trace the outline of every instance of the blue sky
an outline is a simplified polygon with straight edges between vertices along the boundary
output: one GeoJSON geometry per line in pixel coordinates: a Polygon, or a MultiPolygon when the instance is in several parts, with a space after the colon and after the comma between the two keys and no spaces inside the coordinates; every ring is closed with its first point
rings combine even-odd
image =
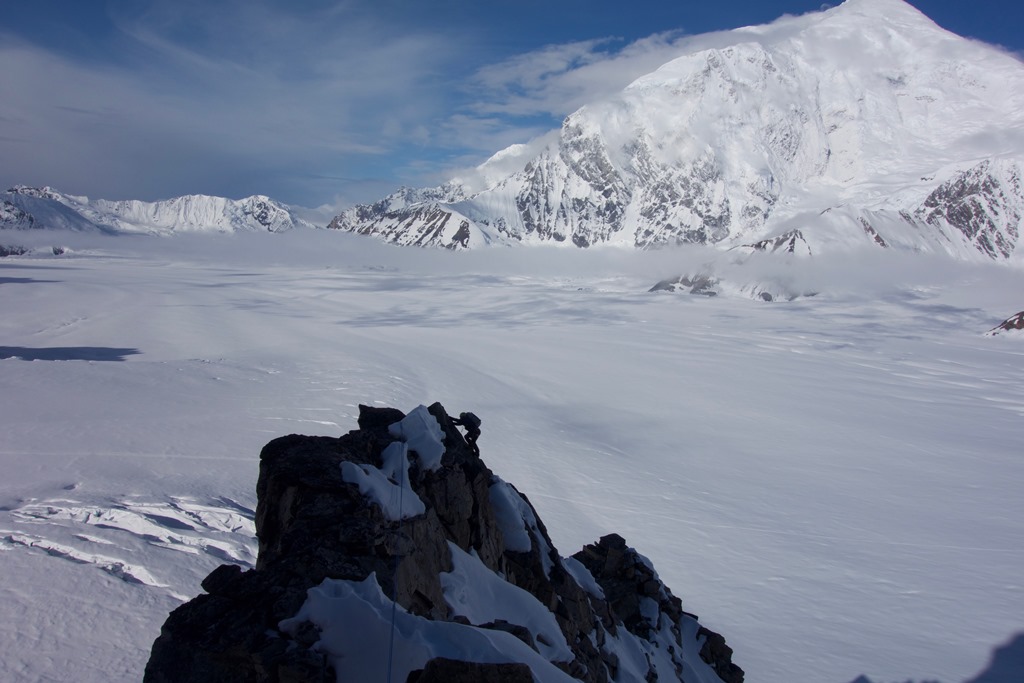
{"type": "MultiPolygon", "coordinates": [[[[769,22],[779,16],[819,10],[822,0],[519,0],[510,3],[475,0],[39,0],[32,2],[0,1],[0,184],[51,185],[66,192],[113,199],[159,199],[192,192],[238,197],[259,193],[304,206],[333,205],[376,198],[402,184],[419,185],[435,182],[449,170],[476,164],[507,144],[522,142],[559,125],[561,118],[588,100],[609,94],[675,56],[685,35],[769,22]]],[[[914,0],[910,3],[949,30],[1023,53],[1024,8],[1018,0],[914,0]]]]}

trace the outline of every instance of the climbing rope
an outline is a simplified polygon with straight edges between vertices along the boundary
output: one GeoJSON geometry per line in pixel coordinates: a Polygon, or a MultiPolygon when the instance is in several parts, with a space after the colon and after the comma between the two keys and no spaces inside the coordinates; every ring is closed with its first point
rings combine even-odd
{"type": "Polygon", "coordinates": [[[390,631],[388,651],[387,671],[385,683],[391,683],[392,679],[394,644],[395,640],[398,588],[398,580],[397,576],[399,561],[399,556],[397,542],[401,537],[402,522],[404,518],[403,511],[405,477],[408,466],[408,449],[406,449],[399,466],[399,487],[398,524],[393,537],[397,541],[393,554],[392,580],[393,592],[390,631]]]}

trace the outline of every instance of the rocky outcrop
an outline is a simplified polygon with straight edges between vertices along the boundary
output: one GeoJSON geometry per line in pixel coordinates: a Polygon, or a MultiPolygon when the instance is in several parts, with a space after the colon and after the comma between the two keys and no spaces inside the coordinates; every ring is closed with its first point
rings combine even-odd
{"type": "Polygon", "coordinates": [[[36,223],[35,218],[8,200],[3,200],[0,204],[0,229],[27,230],[36,228],[36,223]]]}
{"type": "Polygon", "coordinates": [[[665,291],[670,292],[681,292],[712,297],[717,296],[718,292],[716,288],[719,284],[719,280],[709,275],[703,274],[697,274],[692,276],[678,276],[673,278],[662,280],[652,286],[649,292],[665,291]]]}
{"type": "Polygon", "coordinates": [[[724,294],[731,296],[741,296],[764,302],[792,301],[800,298],[816,296],[816,292],[796,287],[785,278],[777,277],[773,278],[769,277],[745,281],[727,280],[717,277],[709,271],[691,275],[678,276],[659,281],[647,291],[652,292],[670,292],[712,297],[724,294]]]}
{"type": "Polygon", "coordinates": [[[1024,310],[1010,317],[986,333],[987,336],[995,336],[1003,333],[1010,332],[1019,333],[1024,332],[1024,310]]]}
{"type": "Polygon", "coordinates": [[[254,570],[223,564],[203,581],[205,593],[171,612],[156,641],[145,673],[145,681],[353,681],[385,679],[396,681],[667,681],[743,681],[723,638],[703,628],[659,578],[650,563],[616,535],[606,537],[569,558],[560,558],[533,506],[513,486],[495,476],[476,454],[440,403],[405,414],[393,409],[360,407],[359,429],[339,438],[288,435],[268,443],[261,454],[256,525],[260,553],[254,570]]]}
{"type": "Polygon", "coordinates": [[[11,256],[20,256],[30,252],[30,250],[24,247],[16,245],[4,245],[0,244],[0,258],[11,256]]]}
{"type": "Polygon", "coordinates": [[[800,230],[791,230],[780,235],[745,245],[739,248],[760,252],[776,253],[777,252],[810,256],[812,252],[800,230]]]}

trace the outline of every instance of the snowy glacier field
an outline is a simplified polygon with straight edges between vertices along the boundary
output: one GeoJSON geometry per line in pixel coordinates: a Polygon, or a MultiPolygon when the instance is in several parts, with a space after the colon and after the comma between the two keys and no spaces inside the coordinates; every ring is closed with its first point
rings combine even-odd
{"type": "Polygon", "coordinates": [[[201,578],[224,561],[251,566],[256,556],[253,520],[259,449],[272,438],[291,433],[338,435],[355,428],[358,403],[411,409],[440,400],[450,412],[475,411],[483,420],[481,452],[488,466],[531,498],[563,556],[614,530],[650,559],[688,611],[725,636],[751,683],[847,683],[863,673],[879,683],[913,678],[958,683],[983,670],[993,648],[1024,629],[1024,338],[982,334],[1024,306],[1024,268],[875,252],[830,259],[764,259],[727,270],[726,281],[769,281],[818,296],[767,304],[732,289],[715,298],[647,291],[655,282],[716,259],[703,251],[497,249],[458,254],[394,248],[349,235],[299,231],[284,235],[184,236],[170,238],[34,235],[69,248],[64,255],[0,258],[0,681],[140,681],[150,647],[170,609],[200,592],[201,578]]]}

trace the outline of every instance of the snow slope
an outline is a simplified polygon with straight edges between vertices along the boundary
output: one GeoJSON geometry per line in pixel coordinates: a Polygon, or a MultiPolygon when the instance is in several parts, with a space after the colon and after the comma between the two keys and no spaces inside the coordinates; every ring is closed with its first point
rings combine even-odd
{"type": "Polygon", "coordinates": [[[146,202],[135,200],[113,201],[68,195],[48,187],[36,188],[17,186],[0,195],[4,209],[0,211],[0,229],[51,229],[116,233],[168,234],[174,232],[215,232],[258,231],[281,232],[299,227],[310,228],[314,226],[292,214],[290,208],[264,196],[253,196],[238,200],[200,195],[188,195],[158,202],[146,202]]]}
{"type": "Polygon", "coordinates": [[[1019,182],[1024,155],[1024,64],[998,49],[949,34],[902,0],[848,0],[838,7],[761,26],[691,38],[684,54],[631,84],[615,97],[588,105],[567,116],[557,136],[504,150],[467,177],[417,197],[405,189],[371,206],[355,207],[335,218],[330,227],[373,235],[397,243],[465,248],[497,243],[619,244],[644,248],[687,242],[733,247],[800,227],[814,253],[871,244],[1003,259],[1013,255],[1024,213],[1024,193],[1019,182]],[[842,208],[843,220],[818,221],[823,211],[842,208]]]}
{"type": "Polygon", "coordinates": [[[480,448],[495,471],[530,497],[560,550],[567,554],[613,530],[653,561],[663,579],[709,627],[725,635],[750,680],[768,683],[847,683],[862,673],[877,681],[920,679],[959,683],[983,668],[993,647],[1024,629],[1024,499],[1019,494],[1024,478],[1024,349],[1018,336],[982,334],[1020,308],[1021,270],[883,250],[793,261],[789,278],[819,296],[769,305],[725,293],[713,298],[648,293],[651,281],[708,258],[707,252],[533,249],[527,263],[518,250],[444,251],[406,250],[327,231],[295,231],[284,235],[242,234],[135,240],[82,233],[63,235],[67,256],[0,258],[0,614],[0,680],[137,680],[166,612],[200,591],[199,581],[221,562],[254,562],[253,515],[259,450],[271,438],[290,433],[337,435],[354,428],[358,402],[413,407],[436,400],[484,419],[480,448]]]}

